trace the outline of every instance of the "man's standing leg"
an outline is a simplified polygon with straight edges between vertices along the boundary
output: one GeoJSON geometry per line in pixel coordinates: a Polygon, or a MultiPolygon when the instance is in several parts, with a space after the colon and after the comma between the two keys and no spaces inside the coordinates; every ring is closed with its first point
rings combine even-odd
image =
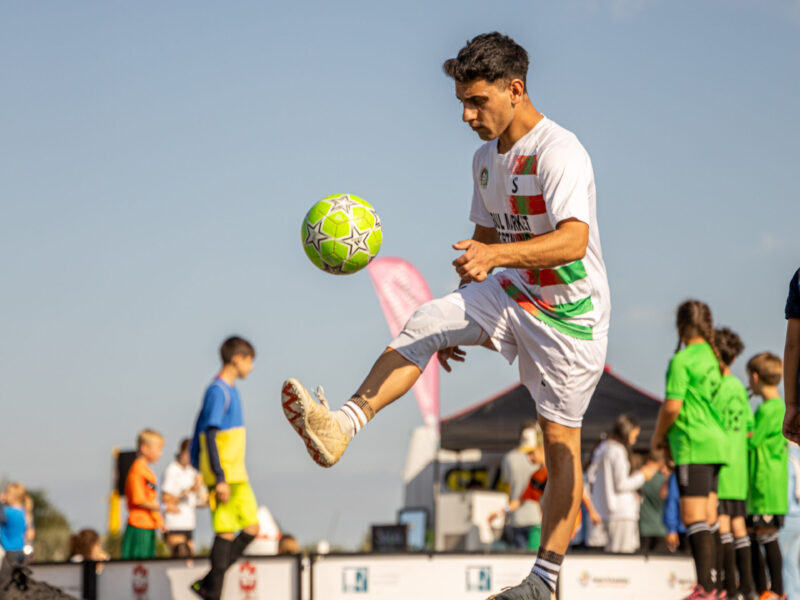
{"type": "Polygon", "coordinates": [[[531,573],[521,584],[490,597],[490,600],[550,600],[555,593],[560,570],[573,533],[583,493],[583,479],[580,456],[580,428],[562,425],[540,416],[539,421],[543,431],[546,467],[548,472],[548,480],[542,500],[542,519],[541,544],[531,573]]]}
{"type": "Polygon", "coordinates": [[[540,417],[539,421],[544,435],[545,459],[548,472],[548,481],[542,500],[542,541],[532,573],[542,578],[554,594],[561,566],[572,536],[583,493],[583,479],[580,456],[580,428],[567,427],[540,417]]]}

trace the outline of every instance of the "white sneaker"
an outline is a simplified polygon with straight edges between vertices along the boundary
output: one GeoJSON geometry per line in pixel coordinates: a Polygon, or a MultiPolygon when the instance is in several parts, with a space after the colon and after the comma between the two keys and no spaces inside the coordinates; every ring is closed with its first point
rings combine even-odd
{"type": "Polygon", "coordinates": [[[297,379],[290,378],[284,382],[282,389],[281,400],[284,413],[289,422],[302,439],[311,458],[319,465],[323,467],[331,467],[340,459],[348,445],[350,440],[339,424],[334,418],[323,395],[318,393],[320,403],[316,402],[301,383],[297,379]]]}

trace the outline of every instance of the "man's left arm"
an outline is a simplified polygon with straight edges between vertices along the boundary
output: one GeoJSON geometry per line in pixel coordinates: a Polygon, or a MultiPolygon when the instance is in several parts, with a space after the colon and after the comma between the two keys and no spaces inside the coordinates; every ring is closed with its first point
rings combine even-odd
{"type": "Polygon", "coordinates": [[[589,240],[590,204],[590,192],[593,178],[591,164],[584,150],[577,142],[573,144],[566,144],[545,152],[538,158],[539,179],[550,222],[555,224],[554,230],[525,241],[486,245],[474,240],[463,240],[453,245],[454,249],[464,250],[464,254],[452,262],[462,278],[468,277],[477,281],[485,279],[491,270],[497,267],[530,269],[555,267],[579,260],[585,256],[589,240]]]}
{"type": "Polygon", "coordinates": [[[576,219],[568,219],[559,223],[555,231],[524,241],[501,244],[486,244],[473,239],[460,241],[452,246],[455,250],[465,250],[453,263],[460,277],[476,281],[483,281],[493,269],[498,267],[527,269],[556,267],[581,259],[585,256],[589,237],[589,225],[576,219]]]}

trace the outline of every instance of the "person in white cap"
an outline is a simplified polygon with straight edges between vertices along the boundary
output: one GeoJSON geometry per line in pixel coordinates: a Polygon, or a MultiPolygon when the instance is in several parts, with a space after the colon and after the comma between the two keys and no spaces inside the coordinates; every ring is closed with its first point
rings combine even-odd
{"type": "MultiPolygon", "coordinates": [[[[501,478],[508,486],[509,502],[519,499],[527,487],[534,472],[542,466],[541,461],[536,461],[536,450],[542,448],[542,429],[534,420],[523,424],[521,429],[519,445],[504,456],[501,467],[501,478]]],[[[529,548],[529,539],[531,531],[534,527],[541,525],[541,508],[538,502],[530,500],[524,500],[518,509],[509,514],[509,543],[512,548],[525,550],[529,548]]]]}

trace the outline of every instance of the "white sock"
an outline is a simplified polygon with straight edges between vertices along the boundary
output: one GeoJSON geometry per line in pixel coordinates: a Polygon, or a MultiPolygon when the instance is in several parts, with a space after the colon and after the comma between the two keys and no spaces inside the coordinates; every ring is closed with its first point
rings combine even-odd
{"type": "Polygon", "coordinates": [[[351,440],[372,418],[375,414],[373,410],[363,397],[354,396],[340,409],[334,413],[334,417],[351,440]]]}
{"type": "Polygon", "coordinates": [[[333,412],[332,414],[337,423],[339,424],[342,430],[347,436],[351,441],[356,433],[354,425],[352,421],[342,409],[338,410],[333,412]]]}

